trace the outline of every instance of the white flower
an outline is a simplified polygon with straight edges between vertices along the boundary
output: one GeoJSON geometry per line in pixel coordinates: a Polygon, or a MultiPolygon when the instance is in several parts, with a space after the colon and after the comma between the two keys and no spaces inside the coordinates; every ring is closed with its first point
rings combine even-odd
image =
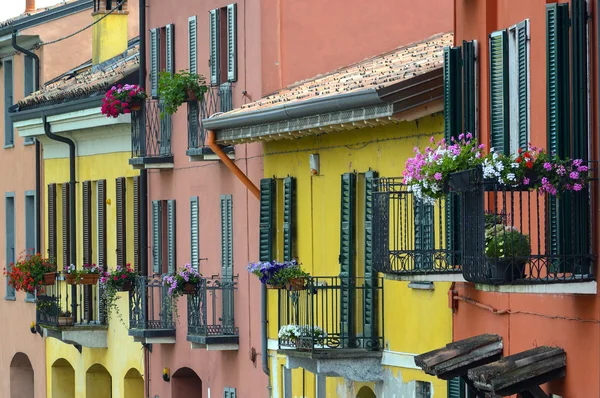
{"type": "Polygon", "coordinates": [[[515,181],[516,179],[516,177],[514,173],[510,173],[507,175],[507,179],[510,181],[515,181]]]}
{"type": "Polygon", "coordinates": [[[517,163],[512,163],[511,166],[513,168],[519,168],[519,164],[517,163]]]}

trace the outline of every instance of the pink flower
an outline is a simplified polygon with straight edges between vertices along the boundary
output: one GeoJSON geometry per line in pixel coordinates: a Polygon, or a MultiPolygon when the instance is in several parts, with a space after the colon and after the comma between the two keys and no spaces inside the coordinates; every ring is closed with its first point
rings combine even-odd
{"type": "Polygon", "coordinates": [[[548,171],[550,171],[552,169],[552,165],[548,162],[545,162],[543,166],[545,170],[546,169],[548,171]]]}
{"type": "Polygon", "coordinates": [[[526,177],[523,179],[524,186],[525,185],[529,185],[530,181],[530,179],[526,177]]]}
{"type": "Polygon", "coordinates": [[[435,173],[434,178],[438,181],[440,181],[442,178],[442,174],[440,172],[436,172],[438,173],[435,173]]]}
{"type": "Polygon", "coordinates": [[[430,143],[435,143],[435,138],[432,136],[430,139],[430,143]]]}
{"type": "Polygon", "coordinates": [[[579,173],[574,171],[570,173],[569,177],[574,180],[579,178],[579,173]]]}
{"type": "Polygon", "coordinates": [[[117,281],[118,279],[118,277],[116,276],[114,276],[113,280],[117,281]]]}
{"type": "Polygon", "coordinates": [[[580,184],[574,184],[573,186],[573,190],[576,191],[580,191],[582,189],[582,185],[580,184]]]}
{"type": "Polygon", "coordinates": [[[123,274],[121,275],[121,279],[126,279],[127,277],[127,275],[123,274]]]}

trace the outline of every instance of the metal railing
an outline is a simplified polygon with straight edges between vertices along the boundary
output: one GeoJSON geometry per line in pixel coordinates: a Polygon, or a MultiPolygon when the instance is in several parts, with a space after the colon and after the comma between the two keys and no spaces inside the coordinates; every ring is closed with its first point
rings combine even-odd
{"type": "Polygon", "coordinates": [[[214,278],[202,278],[197,290],[194,294],[187,295],[188,327],[188,341],[196,341],[199,336],[198,342],[206,342],[206,338],[230,337],[239,335],[239,328],[235,326],[235,316],[234,312],[235,290],[237,290],[237,277],[231,278],[214,278]]]}
{"type": "Polygon", "coordinates": [[[161,277],[155,277],[139,276],[129,298],[130,320],[130,335],[139,336],[151,335],[153,331],[157,332],[161,331],[170,334],[174,334],[176,327],[176,323],[173,312],[173,298],[167,294],[167,287],[163,285],[161,277]]]}
{"type": "Polygon", "coordinates": [[[140,111],[132,111],[131,118],[132,158],[145,157],[165,157],[172,156],[171,145],[171,134],[172,128],[171,115],[164,112],[164,106],[159,99],[147,99],[142,104],[140,111]],[[161,112],[164,113],[161,119],[161,112]]]}
{"type": "Polygon", "coordinates": [[[232,87],[231,83],[225,83],[218,86],[211,86],[200,101],[187,101],[188,113],[188,149],[195,149],[207,147],[205,141],[206,135],[206,131],[201,121],[217,113],[223,113],[233,110],[233,106],[232,87]]]}
{"type": "Polygon", "coordinates": [[[524,187],[511,187],[484,180],[480,169],[472,169],[468,178],[468,185],[459,195],[461,199],[461,232],[463,244],[462,262],[464,278],[468,281],[495,285],[578,282],[593,280],[595,257],[593,250],[593,235],[592,222],[594,218],[592,196],[595,191],[596,181],[591,181],[579,191],[564,191],[555,196],[531,191],[524,187]]]}
{"type": "Polygon", "coordinates": [[[64,276],[59,273],[55,284],[43,286],[38,292],[36,299],[36,321],[38,325],[44,325],[58,327],[65,327],[77,325],[102,325],[106,324],[106,314],[101,293],[101,287],[99,284],[93,285],[82,285],[78,284],[74,285],[69,284],[65,281],[64,276]]]}
{"type": "Polygon", "coordinates": [[[456,193],[450,193],[433,204],[427,204],[416,199],[408,186],[404,185],[401,177],[376,179],[373,197],[373,264],[375,269],[380,272],[392,274],[461,273],[460,258],[459,202],[456,193]]]}
{"type": "Polygon", "coordinates": [[[322,349],[360,348],[375,351],[383,349],[383,316],[383,282],[381,278],[308,277],[305,281],[305,290],[279,290],[278,310],[279,314],[278,321],[279,330],[284,326],[290,326],[295,329],[297,336],[292,337],[279,337],[279,347],[283,349],[291,349],[311,351],[322,349]]]}

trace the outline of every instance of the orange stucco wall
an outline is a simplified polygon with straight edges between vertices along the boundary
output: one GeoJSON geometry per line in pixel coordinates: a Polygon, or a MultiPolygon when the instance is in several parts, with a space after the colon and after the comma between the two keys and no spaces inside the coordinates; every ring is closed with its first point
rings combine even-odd
{"type": "MultiPolygon", "coordinates": [[[[525,294],[497,293],[478,291],[471,284],[457,283],[455,287],[458,294],[500,310],[510,310],[509,314],[497,315],[487,310],[459,301],[453,317],[454,341],[484,333],[500,334],[504,340],[504,355],[511,355],[537,346],[546,345],[563,347],[567,354],[567,365],[566,378],[542,387],[548,392],[564,397],[600,397],[598,377],[600,370],[600,301],[597,295],[525,294]]],[[[527,18],[530,20],[531,39],[530,52],[530,98],[531,142],[538,147],[546,147],[546,1],[492,0],[485,1],[455,0],[455,44],[460,44],[464,40],[477,39],[479,43],[480,109],[480,131],[483,144],[489,144],[489,92],[488,33],[509,27],[527,18]]],[[[591,90],[592,147],[597,149],[597,125],[596,38],[596,2],[591,2],[593,15],[590,21],[594,26],[591,33],[591,90]]],[[[593,222],[596,238],[598,233],[597,223],[593,222]]],[[[598,245],[597,238],[595,244],[597,253],[598,245]]]]}

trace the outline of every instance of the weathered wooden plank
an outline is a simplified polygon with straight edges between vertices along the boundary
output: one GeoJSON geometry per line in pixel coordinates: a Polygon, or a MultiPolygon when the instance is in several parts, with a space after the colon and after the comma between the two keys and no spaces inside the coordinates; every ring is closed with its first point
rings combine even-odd
{"type": "Polygon", "coordinates": [[[446,360],[446,361],[438,364],[434,367],[430,369],[423,368],[425,372],[439,377],[443,379],[447,379],[459,375],[466,374],[467,370],[496,361],[501,358],[503,346],[501,342],[497,342],[475,349],[470,352],[460,356],[446,360]]]}

